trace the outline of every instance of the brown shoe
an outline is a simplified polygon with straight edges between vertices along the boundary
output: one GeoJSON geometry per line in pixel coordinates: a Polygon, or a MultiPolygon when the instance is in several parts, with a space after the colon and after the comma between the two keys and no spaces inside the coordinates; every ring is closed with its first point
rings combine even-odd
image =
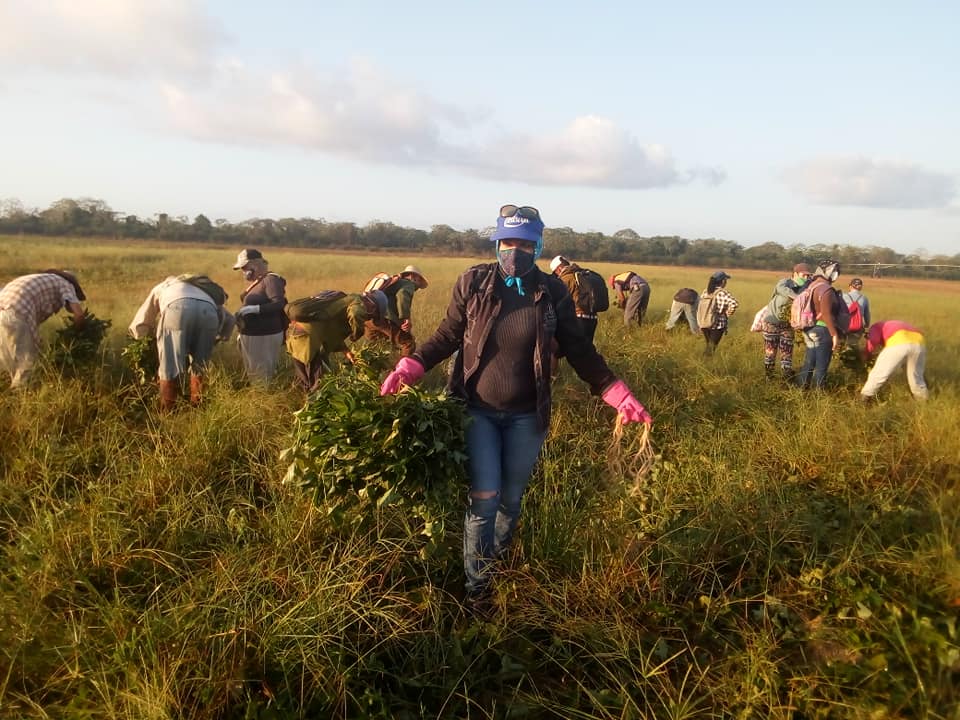
{"type": "Polygon", "coordinates": [[[180,394],[179,379],[165,380],[159,380],[160,400],[160,411],[165,413],[174,410],[180,394]]]}
{"type": "Polygon", "coordinates": [[[198,375],[191,375],[190,380],[190,404],[196,407],[202,402],[204,391],[204,380],[202,376],[198,375]]]}

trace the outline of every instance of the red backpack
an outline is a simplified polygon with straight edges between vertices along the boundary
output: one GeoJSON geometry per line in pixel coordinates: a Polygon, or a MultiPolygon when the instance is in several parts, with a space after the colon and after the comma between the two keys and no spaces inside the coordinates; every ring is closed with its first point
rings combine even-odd
{"type": "Polygon", "coordinates": [[[862,331],[864,326],[862,310],[857,300],[853,300],[847,305],[850,317],[850,318],[848,331],[852,333],[862,331]]]}

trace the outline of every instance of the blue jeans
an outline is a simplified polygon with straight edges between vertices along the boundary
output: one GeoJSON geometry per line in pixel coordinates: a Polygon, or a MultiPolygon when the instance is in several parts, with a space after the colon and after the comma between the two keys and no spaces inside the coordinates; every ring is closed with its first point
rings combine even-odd
{"type": "Polygon", "coordinates": [[[463,553],[467,593],[481,592],[488,586],[491,561],[500,557],[509,545],[519,518],[522,498],[537,460],[547,431],[539,429],[536,413],[520,414],[468,408],[470,419],[465,435],[467,448],[470,489],[464,523],[464,540],[463,553]]]}
{"type": "Polygon", "coordinates": [[[829,365],[832,358],[833,349],[832,338],[828,329],[824,326],[816,325],[803,332],[806,350],[803,365],[797,376],[796,381],[799,386],[804,387],[809,384],[811,374],[814,387],[820,388],[824,386],[829,365]]]}

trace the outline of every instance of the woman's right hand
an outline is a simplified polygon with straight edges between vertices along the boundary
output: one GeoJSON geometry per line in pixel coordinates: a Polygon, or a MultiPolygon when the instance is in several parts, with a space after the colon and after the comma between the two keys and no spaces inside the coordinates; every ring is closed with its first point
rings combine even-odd
{"type": "Polygon", "coordinates": [[[380,395],[383,396],[395,394],[401,390],[403,386],[410,386],[416,383],[425,374],[425,368],[420,362],[411,357],[404,357],[399,360],[395,368],[387,377],[382,384],[380,390],[380,395]]]}

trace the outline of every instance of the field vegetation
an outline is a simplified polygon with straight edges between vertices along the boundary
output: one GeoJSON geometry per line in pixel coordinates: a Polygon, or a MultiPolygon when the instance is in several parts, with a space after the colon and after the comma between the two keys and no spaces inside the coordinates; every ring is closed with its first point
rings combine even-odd
{"type": "MultiPolygon", "coordinates": [[[[808,393],[763,379],[761,339],[746,329],[781,273],[734,270],[728,287],[742,306],[712,360],[685,327],[662,329],[671,296],[682,285],[702,289],[712,268],[635,267],[653,286],[647,324],[627,330],[615,308],[601,318],[596,344],[653,415],[656,464],[638,489],[606,463],[614,415],[564,366],[556,385],[552,429],[528,496],[515,548],[497,584],[493,614],[479,619],[464,611],[458,547],[464,490],[460,480],[435,476],[442,507],[430,509],[435,535],[427,539],[404,503],[357,507],[365,522],[342,522],[299,483],[284,483],[296,413],[305,403],[286,366],[272,389],[247,386],[234,343],[217,347],[205,404],[160,416],[154,386],[141,384],[122,358],[126,328],[149,289],[168,274],[207,273],[227,289],[235,310],[242,281],[231,269],[238,247],[121,244],[90,240],[1,238],[0,281],[51,266],[77,271],[91,312],[112,322],[97,360],[88,366],[43,365],[30,392],[0,391],[0,715],[5,718],[732,718],[960,718],[960,413],[957,317],[960,286],[948,282],[865,278],[875,319],[905,319],[926,331],[930,401],[915,403],[901,374],[891,380],[875,406],[857,403],[858,376],[834,363],[828,392],[808,393]]],[[[265,252],[271,268],[287,278],[289,299],[327,289],[358,290],[371,273],[417,263],[431,282],[415,299],[414,333],[425,338],[442,318],[454,279],[470,262],[462,258],[375,257],[272,248],[265,252]]],[[[444,385],[443,367],[423,380],[424,398],[444,385]]],[[[606,276],[630,265],[585,262],[606,276]]],[[[343,389],[363,384],[345,367],[343,389]]],[[[43,327],[48,341],[62,324],[57,318],[43,327]]]]}

